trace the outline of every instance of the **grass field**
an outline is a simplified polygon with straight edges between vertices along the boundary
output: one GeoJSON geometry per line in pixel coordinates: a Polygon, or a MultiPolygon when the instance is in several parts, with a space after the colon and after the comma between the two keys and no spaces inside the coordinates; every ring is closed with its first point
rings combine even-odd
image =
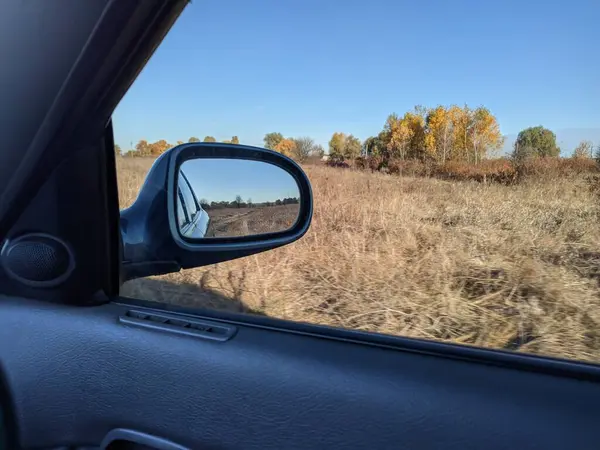
{"type": "MultiPolygon", "coordinates": [[[[600,241],[599,200],[582,178],[529,182],[513,186],[403,177],[323,167],[306,167],[315,194],[315,212],[311,228],[304,238],[290,246],[238,260],[149,279],[134,280],[124,285],[122,294],[164,302],[258,313],[281,318],[379,332],[594,361],[600,361],[600,241]]],[[[118,158],[120,204],[123,208],[133,201],[152,161],[135,158],[118,158]]]]}

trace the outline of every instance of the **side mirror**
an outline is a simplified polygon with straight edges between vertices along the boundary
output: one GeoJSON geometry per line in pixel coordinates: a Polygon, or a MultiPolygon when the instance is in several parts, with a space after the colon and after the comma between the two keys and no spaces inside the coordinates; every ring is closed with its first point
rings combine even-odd
{"type": "Polygon", "coordinates": [[[312,216],[312,193],[309,181],[302,169],[292,160],[276,152],[249,146],[214,143],[190,143],[178,146],[161,155],[154,163],[134,204],[121,212],[122,260],[122,281],[140,277],[162,274],[239,258],[289,244],[303,236],[309,228],[312,216]]]}

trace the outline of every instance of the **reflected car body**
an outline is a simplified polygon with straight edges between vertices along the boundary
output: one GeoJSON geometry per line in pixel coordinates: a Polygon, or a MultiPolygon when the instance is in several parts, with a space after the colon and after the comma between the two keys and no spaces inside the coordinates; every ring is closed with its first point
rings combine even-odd
{"type": "Polygon", "coordinates": [[[203,238],[207,233],[210,221],[210,217],[200,204],[192,187],[184,173],[180,170],[178,181],[178,186],[177,217],[179,229],[182,236],[195,239],[203,238]]]}

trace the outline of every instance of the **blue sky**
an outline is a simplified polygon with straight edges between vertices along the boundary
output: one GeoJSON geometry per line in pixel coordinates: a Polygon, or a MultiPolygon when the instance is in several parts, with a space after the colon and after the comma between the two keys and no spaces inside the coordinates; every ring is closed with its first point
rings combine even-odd
{"type": "Polygon", "coordinates": [[[181,16],[114,113],[115,141],[125,150],[140,139],[176,141],[213,134],[219,141],[238,135],[242,144],[261,145],[264,134],[276,130],[287,136],[310,136],[325,147],[333,131],[351,133],[362,139],[378,133],[390,112],[403,113],[418,104],[426,106],[461,104],[486,105],[498,118],[503,134],[513,135],[527,126],[544,125],[561,136],[569,133],[569,147],[582,134],[600,142],[600,73],[598,21],[600,17],[600,3],[596,0],[449,1],[353,0],[194,0],[181,16]]]}
{"type": "Polygon", "coordinates": [[[254,202],[259,203],[287,198],[300,198],[299,190],[296,182],[292,176],[281,168],[264,162],[245,160],[205,159],[197,159],[184,162],[181,167],[195,192],[198,200],[206,199],[210,202],[215,201],[234,201],[239,194],[245,202],[250,199],[254,202]]]}

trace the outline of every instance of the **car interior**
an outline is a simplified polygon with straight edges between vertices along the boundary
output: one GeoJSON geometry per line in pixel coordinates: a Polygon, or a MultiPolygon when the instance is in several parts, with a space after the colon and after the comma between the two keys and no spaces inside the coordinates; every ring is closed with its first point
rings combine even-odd
{"type": "Polygon", "coordinates": [[[128,279],[204,265],[261,252],[299,240],[310,226],[313,205],[310,184],[300,167],[285,157],[247,146],[185,144],[156,161],[136,203],[128,212],[119,211],[111,114],[188,3],[184,0],[58,0],[54,1],[8,1],[0,4],[0,55],[5,63],[0,71],[0,127],[6,135],[0,157],[0,418],[0,449],[313,449],[318,448],[371,449],[591,449],[599,447],[595,428],[600,418],[600,370],[593,364],[287,321],[281,319],[162,304],[119,296],[120,286],[128,279]],[[176,169],[184,160],[198,157],[198,149],[211,149],[216,156],[264,161],[281,168],[296,180],[300,194],[299,219],[287,234],[263,234],[259,240],[217,238],[209,245],[195,244],[176,232],[176,169]]]}

